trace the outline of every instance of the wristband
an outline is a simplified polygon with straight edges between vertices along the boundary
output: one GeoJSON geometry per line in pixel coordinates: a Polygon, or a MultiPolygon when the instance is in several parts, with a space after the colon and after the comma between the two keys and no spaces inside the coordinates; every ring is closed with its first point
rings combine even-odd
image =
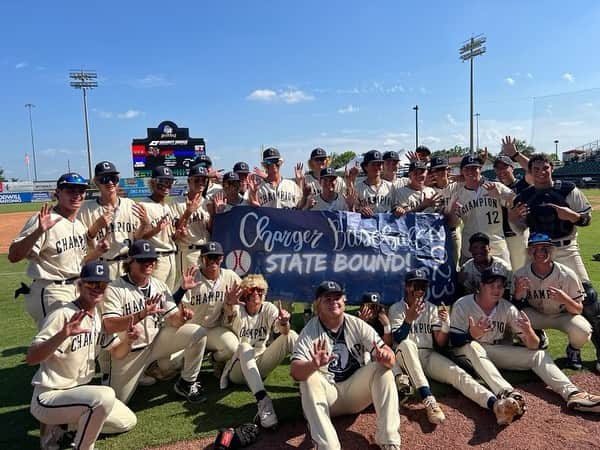
{"type": "Polygon", "coordinates": [[[513,154],[510,158],[513,162],[516,162],[516,158],[520,155],[520,153],[518,150],[517,152],[513,154]]]}
{"type": "Polygon", "coordinates": [[[444,321],[443,323],[442,321],[441,332],[445,333],[448,333],[450,329],[450,325],[449,323],[444,321]]]}
{"type": "Polygon", "coordinates": [[[385,325],[384,324],[383,330],[384,334],[391,334],[391,325],[389,324],[385,325]]]}

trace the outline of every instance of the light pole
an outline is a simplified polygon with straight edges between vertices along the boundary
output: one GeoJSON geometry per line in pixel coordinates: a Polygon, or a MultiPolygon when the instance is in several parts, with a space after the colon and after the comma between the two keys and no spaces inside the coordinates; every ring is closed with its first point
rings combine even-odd
{"type": "Polygon", "coordinates": [[[476,119],[476,148],[478,152],[479,150],[479,121],[480,113],[476,113],[475,115],[476,119]]]}
{"type": "Polygon", "coordinates": [[[32,114],[31,109],[35,107],[36,105],[29,103],[28,103],[24,105],[29,111],[30,132],[31,136],[32,155],[33,159],[34,173],[34,181],[38,182],[37,173],[37,168],[36,157],[34,141],[34,135],[32,121],[32,114]]]}
{"type": "Polygon", "coordinates": [[[558,152],[558,148],[559,140],[557,139],[554,140],[555,148],[555,153],[557,163],[559,161],[558,152]]]}
{"type": "Polygon", "coordinates": [[[473,118],[474,114],[473,85],[473,59],[477,56],[481,55],[486,52],[486,47],[482,45],[486,43],[486,37],[482,35],[475,36],[477,37],[472,37],[467,41],[463,45],[459,50],[461,61],[470,61],[470,154],[474,154],[474,147],[473,118]]]}
{"type": "Polygon", "coordinates": [[[415,151],[417,147],[418,149],[419,144],[418,125],[418,113],[419,107],[420,106],[416,105],[412,108],[415,112],[415,151]]]}
{"type": "Polygon", "coordinates": [[[92,179],[91,158],[91,148],[89,130],[89,123],[87,105],[87,90],[98,87],[97,78],[97,73],[89,71],[85,72],[83,70],[79,71],[71,71],[69,76],[71,79],[70,86],[76,89],[82,89],[83,101],[86,138],[89,181],[92,179]]]}

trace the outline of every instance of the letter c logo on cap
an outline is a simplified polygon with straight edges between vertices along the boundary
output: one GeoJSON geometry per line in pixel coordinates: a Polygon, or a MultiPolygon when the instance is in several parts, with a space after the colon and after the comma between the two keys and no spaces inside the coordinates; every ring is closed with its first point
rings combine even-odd
{"type": "Polygon", "coordinates": [[[149,243],[143,243],[143,248],[144,252],[150,252],[150,247],[149,243]]]}
{"type": "Polygon", "coordinates": [[[105,271],[104,270],[104,266],[102,265],[97,265],[96,268],[96,275],[100,276],[104,275],[105,271]]]}

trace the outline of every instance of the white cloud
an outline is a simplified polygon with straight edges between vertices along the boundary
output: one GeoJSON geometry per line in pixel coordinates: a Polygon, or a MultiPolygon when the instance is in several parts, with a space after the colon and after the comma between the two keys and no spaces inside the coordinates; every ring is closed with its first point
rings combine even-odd
{"type": "Polygon", "coordinates": [[[383,142],[383,146],[385,147],[396,146],[400,144],[400,143],[398,140],[390,138],[388,138],[383,142]]]}
{"type": "Polygon", "coordinates": [[[314,100],[314,96],[297,89],[290,89],[283,91],[276,92],[276,91],[269,89],[257,89],[246,97],[247,100],[265,102],[272,102],[281,101],[288,104],[292,104],[314,100]]]}
{"type": "Polygon", "coordinates": [[[457,121],[455,119],[452,115],[448,113],[446,116],[446,119],[450,125],[455,126],[457,125],[457,121]]]}
{"type": "Polygon", "coordinates": [[[165,78],[163,75],[157,74],[148,74],[141,78],[136,79],[130,82],[131,85],[137,88],[150,88],[165,87],[174,85],[174,83],[165,78]]]}
{"type": "Polygon", "coordinates": [[[532,79],[533,79],[533,75],[530,73],[528,73],[526,74],[527,78],[532,79]]]}
{"type": "Polygon", "coordinates": [[[277,98],[277,94],[275,91],[267,89],[259,89],[254,91],[249,95],[247,97],[248,100],[257,101],[267,102],[275,100],[277,98]]]}
{"type": "Polygon", "coordinates": [[[565,72],[562,76],[562,78],[566,81],[570,83],[574,83],[575,79],[575,78],[572,73],[569,72],[565,72]]]}
{"type": "Polygon", "coordinates": [[[15,69],[22,69],[28,66],[28,63],[26,62],[20,62],[15,65],[15,69]]]}
{"type": "Polygon", "coordinates": [[[55,157],[58,155],[73,155],[79,153],[80,151],[73,150],[69,149],[59,148],[48,148],[41,150],[39,153],[44,156],[55,157]]]}
{"type": "Polygon", "coordinates": [[[513,78],[509,77],[508,77],[504,79],[505,83],[509,85],[509,86],[513,86],[515,84],[515,80],[513,78]]]}
{"type": "Polygon", "coordinates": [[[395,84],[388,88],[387,88],[386,92],[392,93],[401,92],[399,93],[403,93],[405,92],[405,88],[401,85],[399,84],[395,84]]]}
{"type": "Polygon", "coordinates": [[[463,145],[467,142],[467,138],[462,134],[460,133],[456,133],[458,134],[452,134],[451,137],[458,145],[463,145]]]}
{"type": "Polygon", "coordinates": [[[339,109],[338,108],[338,113],[342,114],[346,114],[358,112],[359,111],[359,107],[358,106],[354,106],[351,104],[349,105],[348,105],[339,109]]]}
{"type": "Polygon", "coordinates": [[[402,132],[399,133],[392,132],[385,134],[386,139],[387,138],[393,138],[391,139],[398,138],[405,139],[410,137],[412,136],[408,133],[402,132]]]}
{"type": "Polygon", "coordinates": [[[295,90],[288,90],[280,93],[279,96],[285,103],[292,104],[306,101],[310,101],[314,100],[314,96],[306,93],[301,90],[293,89],[295,90]]]}
{"type": "Polygon", "coordinates": [[[421,139],[421,142],[425,144],[437,144],[441,142],[441,139],[437,137],[433,136],[426,136],[421,139]]]}
{"type": "Polygon", "coordinates": [[[515,125],[510,128],[511,131],[515,131],[520,132],[524,131],[524,129],[523,127],[519,125],[515,125]]]}
{"type": "Polygon", "coordinates": [[[98,115],[102,118],[108,119],[113,118],[113,113],[108,111],[103,111],[99,110],[98,112],[97,110],[98,115]]]}
{"type": "Polygon", "coordinates": [[[129,109],[126,112],[117,114],[118,119],[132,119],[138,117],[144,113],[140,112],[142,111],[129,109]]]}

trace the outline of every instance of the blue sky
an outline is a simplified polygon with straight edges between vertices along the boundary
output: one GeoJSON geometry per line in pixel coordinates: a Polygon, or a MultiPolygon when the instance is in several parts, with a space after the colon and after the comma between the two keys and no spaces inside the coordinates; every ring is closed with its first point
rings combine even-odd
{"type": "Polygon", "coordinates": [[[87,175],[81,93],[68,86],[68,70],[82,68],[98,71],[100,87],[89,94],[93,162],[109,158],[128,176],[132,174],[130,139],[146,136],[146,129],[168,119],[190,129],[191,136],[206,138],[208,153],[219,167],[230,168],[237,159],[257,164],[261,145],[279,147],[286,161],[285,174],[291,176],[293,163],[306,160],[311,149],[319,145],[330,151],[402,150],[414,148],[414,104],[419,104],[419,140],[434,149],[468,144],[468,64],[459,61],[458,48],[472,34],[486,33],[488,52],[476,60],[476,112],[480,112],[480,144],[497,153],[501,135],[510,134],[531,141],[538,148],[551,153],[558,138],[562,151],[600,138],[600,62],[596,56],[600,37],[600,4],[596,2],[419,2],[385,1],[364,3],[356,1],[164,2],[104,1],[86,5],[74,1],[38,2],[25,0],[3,4],[3,12],[0,101],[0,164],[6,176],[28,179],[23,155],[31,150],[28,116],[23,104],[32,102],[39,179],[56,179],[68,166],[87,175]]]}

